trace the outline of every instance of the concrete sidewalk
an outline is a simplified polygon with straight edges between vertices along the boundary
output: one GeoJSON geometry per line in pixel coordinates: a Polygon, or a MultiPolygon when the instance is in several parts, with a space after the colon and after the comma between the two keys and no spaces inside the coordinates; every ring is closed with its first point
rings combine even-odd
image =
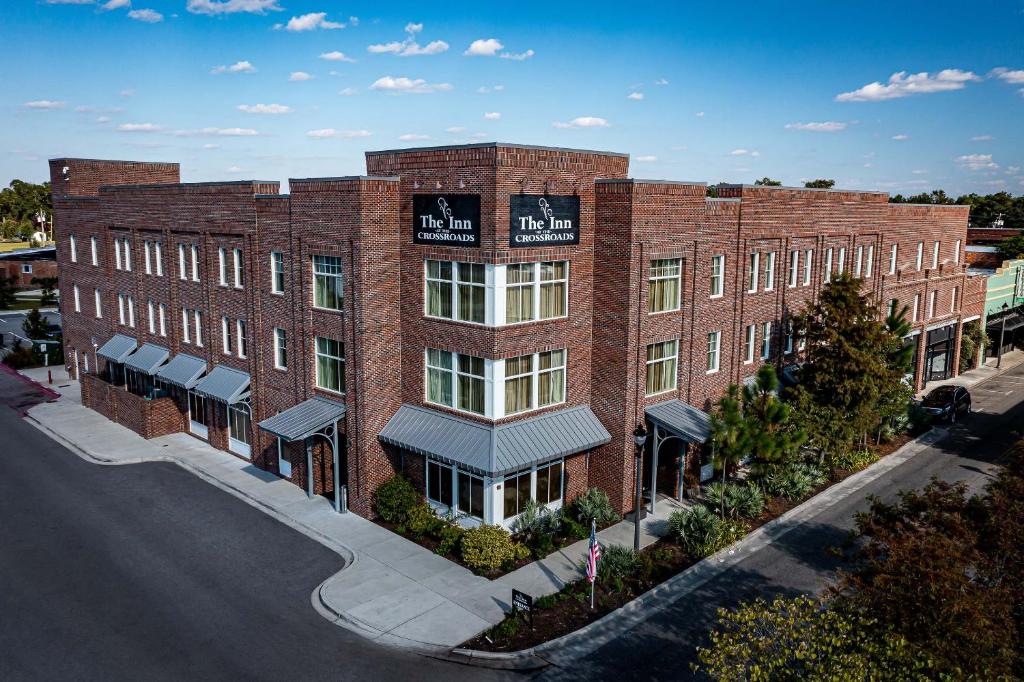
{"type": "Polygon", "coordinates": [[[916,397],[922,397],[934,389],[946,385],[955,385],[969,388],[988,379],[1010,370],[1024,363],[1024,350],[1014,350],[1003,355],[1000,369],[996,369],[997,359],[989,358],[983,365],[968,371],[954,378],[940,381],[928,382],[925,388],[916,397]]]}

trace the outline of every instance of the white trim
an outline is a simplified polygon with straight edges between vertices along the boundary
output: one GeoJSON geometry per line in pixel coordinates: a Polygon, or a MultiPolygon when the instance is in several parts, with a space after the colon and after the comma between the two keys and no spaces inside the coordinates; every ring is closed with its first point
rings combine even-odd
{"type": "Polygon", "coordinates": [[[931,331],[949,326],[953,326],[957,324],[957,320],[945,320],[945,321],[931,325],[925,327],[925,331],[931,331]]]}
{"type": "Polygon", "coordinates": [[[961,320],[961,323],[965,323],[980,319],[982,315],[972,315],[961,320]]]}
{"type": "Polygon", "coordinates": [[[286,478],[291,479],[292,475],[292,465],[290,461],[283,459],[282,454],[285,448],[283,441],[280,437],[277,438],[278,462],[279,474],[286,478]]]}

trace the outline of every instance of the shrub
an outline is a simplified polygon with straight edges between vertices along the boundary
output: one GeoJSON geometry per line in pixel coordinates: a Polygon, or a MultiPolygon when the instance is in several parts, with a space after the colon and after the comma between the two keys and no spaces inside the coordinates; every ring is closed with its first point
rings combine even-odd
{"type": "Polygon", "coordinates": [[[550,534],[542,533],[536,533],[531,536],[527,544],[532,554],[535,558],[540,559],[553,552],[555,548],[554,542],[550,534]]]}
{"type": "Polygon", "coordinates": [[[874,452],[867,449],[837,454],[834,458],[835,467],[851,471],[860,471],[868,466],[878,460],[878,455],[874,452]]]}
{"type": "Polygon", "coordinates": [[[636,574],[640,566],[637,553],[631,548],[615,543],[602,547],[601,555],[598,565],[598,579],[604,581],[613,580],[621,580],[631,577],[636,574]]]}
{"type": "Polygon", "coordinates": [[[797,499],[803,497],[824,480],[820,469],[812,465],[794,463],[785,465],[770,466],[761,480],[761,484],[768,495],[790,499],[797,499]]]}
{"type": "Polygon", "coordinates": [[[672,513],[669,519],[667,528],[668,534],[676,540],[691,557],[696,558],[706,557],[720,549],[723,522],[716,514],[704,506],[697,506],[687,510],[678,510],[672,513]]]}
{"type": "Polygon", "coordinates": [[[459,550],[459,545],[462,537],[465,532],[462,528],[456,525],[446,525],[439,531],[439,543],[434,552],[443,556],[455,553],[459,550]]]}
{"type": "Polygon", "coordinates": [[[401,525],[405,523],[409,512],[419,501],[419,496],[410,482],[401,475],[396,475],[379,486],[374,494],[374,504],[378,515],[386,522],[401,525]]]}
{"type": "Polygon", "coordinates": [[[432,535],[439,532],[441,528],[445,525],[444,521],[438,518],[433,508],[428,504],[424,502],[416,505],[408,510],[405,524],[409,533],[417,540],[426,535],[432,535]]]}
{"type": "Polygon", "coordinates": [[[531,558],[531,551],[529,547],[522,543],[513,543],[512,548],[512,555],[511,562],[516,562],[531,558]]]}
{"type": "Polygon", "coordinates": [[[591,488],[575,499],[571,506],[571,516],[588,530],[592,519],[596,519],[597,526],[605,526],[620,520],[619,515],[615,513],[607,494],[598,488],[591,488]]]}
{"type": "Polygon", "coordinates": [[[589,524],[585,525],[577,521],[573,518],[563,513],[561,516],[561,532],[568,537],[583,539],[589,537],[589,524]]]}
{"type": "Polygon", "coordinates": [[[910,425],[910,435],[917,435],[924,432],[930,428],[934,419],[933,415],[925,410],[919,403],[912,403],[909,407],[907,413],[910,425]]]}
{"type": "Polygon", "coordinates": [[[519,515],[512,524],[512,532],[518,535],[531,536],[537,534],[550,534],[560,532],[562,524],[562,514],[558,511],[553,511],[531,499],[527,501],[519,515]]]}
{"type": "Polygon", "coordinates": [[[474,571],[486,572],[499,569],[503,564],[514,559],[516,551],[509,534],[503,527],[492,525],[482,525],[465,531],[460,544],[460,553],[463,563],[474,571]]]}
{"type": "Polygon", "coordinates": [[[725,516],[731,518],[754,518],[760,515],[764,509],[765,501],[764,494],[760,488],[751,484],[724,484],[717,482],[709,485],[705,488],[705,496],[707,505],[717,512],[722,509],[724,504],[725,516]]]}
{"type": "Polygon", "coordinates": [[[794,462],[788,466],[794,470],[800,472],[808,478],[811,482],[813,487],[819,486],[827,482],[829,478],[827,474],[823,468],[815,464],[804,462],[794,462]]]}

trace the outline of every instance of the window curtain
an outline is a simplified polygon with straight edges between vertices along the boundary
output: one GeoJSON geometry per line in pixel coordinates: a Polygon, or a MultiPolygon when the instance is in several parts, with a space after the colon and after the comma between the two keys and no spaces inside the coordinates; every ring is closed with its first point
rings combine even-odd
{"type": "Polygon", "coordinates": [[[427,307],[428,315],[436,317],[452,318],[452,299],[451,301],[452,284],[448,282],[428,281],[427,286],[427,307]]]}

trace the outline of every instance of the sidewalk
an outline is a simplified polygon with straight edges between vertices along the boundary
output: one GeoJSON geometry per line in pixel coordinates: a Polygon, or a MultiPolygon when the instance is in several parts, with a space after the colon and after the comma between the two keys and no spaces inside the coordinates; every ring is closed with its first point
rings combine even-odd
{"type": "Polygon", "coordinates": [[[1014,350],[1003,355],[1000,369],[996,368],[997,359],[989,358],[983,365],[968,371],[954,378],[940,381],[928,382],[925,388],[918,394],[918,398],[922,397],[934,389],[946,385],[955,385],[969,388],[979,383],[1016,367],[1024,363],[1024,350],[1014,350]]]}
{"type": "MultiPolygon", "coordinates": [[[[502,621],[514,588],[538,597],[559,591],[566,583],[582,577],[581,566],[588,548],[585,539],[493,581],[473,574],[469,570],[352,513],[336,514],[326,498],[309,499],[301,488],[183,433],[147,440],[81,405],[79,385],[59,367],[54,369],[54,383],[48,386],[46,369],[23,370],[24,375],[60,393],[59,399],[32,407],[27,414],[29,421],[86,459],[97,463],[115,465],[159,461],[175,462],[210,483],[256,507],[337,552],[346,561],[343,569],[323,582],[312,595],[312,604],[323,617],[381,643],[431,653],[443,653],[502,621]]],[[[670,500],[659,500],[658,515],[650,515],[641,524],[643,546],[656,542],[675,503],[670,500]]],[[[622,522],[599,533],[602,543],[632,545],[633,523],[622,522]]]]}

